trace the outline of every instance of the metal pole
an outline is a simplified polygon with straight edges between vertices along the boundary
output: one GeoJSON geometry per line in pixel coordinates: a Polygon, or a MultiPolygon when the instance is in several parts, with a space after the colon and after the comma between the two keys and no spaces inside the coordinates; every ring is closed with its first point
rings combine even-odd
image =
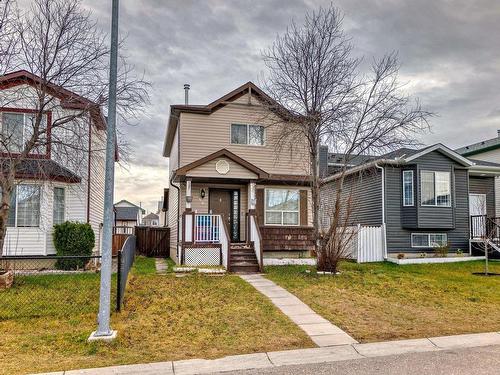
{"type": "Polygon", "coordinates": [[[103,230],[101,268],[100,299],[98,318],[98,326],[97,331],[93,333],[89,339],[105,340],[114,338],[116,331],[111,331],[110,326],[111,282],[112,262],[112,237],[114,186],[114,172],[116,137],[116,106],[117,84],[118,37],[119,0],[112,0],[112,17],[111,38],[109,93],[107,131],[106,157],[103,230]]]}

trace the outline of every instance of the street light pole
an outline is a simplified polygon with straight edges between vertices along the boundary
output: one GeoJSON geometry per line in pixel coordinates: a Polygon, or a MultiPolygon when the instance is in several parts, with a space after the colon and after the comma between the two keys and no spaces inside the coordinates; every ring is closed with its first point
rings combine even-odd
{"type": "Polygon", "coordinates": [[[118,39],[118,30],[119,0],[112,0],[112,16],[111,39],[110,62],[110,73],[107,130],[105,180],[104,209],[103,227],[101,268],[100,299],[98,317],[98,328],[89,336],[89,341],[99,340],[103,340],[107,341],[112,340],[116,337],[116,331],[111,330],[110,323],[111,287],[112,259],[112,234],[113,212],[114,186],[114,171],[116,140],[116,106],[117,84],[118,39]]]}

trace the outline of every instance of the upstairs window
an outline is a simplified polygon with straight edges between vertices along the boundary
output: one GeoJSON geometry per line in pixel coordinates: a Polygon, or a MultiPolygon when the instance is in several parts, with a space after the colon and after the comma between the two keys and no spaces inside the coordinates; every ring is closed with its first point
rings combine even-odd
{"type": "Polygon", "coordinates": [[[414,182],[413,171],[411,170],[407,170],[403,171],[403,206],[413,206],[414,204],[414,187],[413,180],[414,182]]]}
{"type": "Polygon", "coordinates": [[[258,125],[236,124],[231,124],[231,144],[254,145],[265,145],[265,133],[264,126],[258,125]]]}
{"type": "Polygon", "coordinates": [[[421,206],[428,206],[451,207],[451,185],[450,172],[422,171],[421,174],[421,206]]]}
{"type": "MultiPolygon", "coordinates": [[[[36,114],[30,113],[10,112],[2,112],[1,119],[1,132],[3,144],[2,147],[6,151],[16,153],[20,152],[24,149],[25,145],[32,137],[36,123],[36,114]]],[[[47,122],[46,115],[44,115],[38,131],[42,131],[37,140],[37,143],[31,153],[34,154],[44,154],[46,151],[46,132],[45,130],[47,122]]]]}

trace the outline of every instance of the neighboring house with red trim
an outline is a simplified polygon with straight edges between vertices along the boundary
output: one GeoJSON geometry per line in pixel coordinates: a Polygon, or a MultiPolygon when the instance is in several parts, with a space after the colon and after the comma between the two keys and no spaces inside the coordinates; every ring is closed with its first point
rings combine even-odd
{"type": "MultiPolygon", "coordinates": [[[[104,201],[104,179],[106,136],[106,121],[100,107],[87,99],[56,85],[49,85],[49,94],[53,100],[44,120],[47,137],[47,143],[22,162],[16,173],[16,188],[11,201],[11,211],[3,251],[3,255],[47,255],[54,254],[55,250],[52,239],[53,225],[65,221],[88,222],[92,227],[96,236],[94,252],[99,254],[100,248],[104,201]],[[77,125],[70,122],[65,125],[64,129],[51,127],[57,119],[78,111],[82,114],[82,109],[88,109],[77,125]],[[60,152],[62,139],[69,143],[74,141],[86,146],[81,148],[76,145],[71,154],[60,152]]],[[[23,70],[0,76],[0,93],[2,105],[0,109],[0,128],[3,133],[7,132],[21,142],[25,141],[30,128],[29,121],[35,109],[33,104],[36,100],[27,100],[28,96],[36,94],[34,88],[42,82],[38,76],[23,70]],[[24,94],[16,97],[19,92],[24,94]]],[[[10,155],[7,159],[7,153],[0,155],[0,163],[5,166],[15,155],[15,151],[9,150],[10,155]]]]}
{"type": "Polygon", "coordinates": [[[207,105],[172,105],[164,146],[164,156],[169,158],[169,186],[166,196],[171,242],[170,246],[171,258],[178,264],[221,264],[234,271],[256,271],[263,266],[263,256],[296,256],[309,254],[312,249],[312,219],[309,162],[306,143],[295,142],[278,149],[276,145],[282,127],[291,125],[276,111],[271,111],[267,104],[272,100],[253,83],[249,82],[207,105]]]}

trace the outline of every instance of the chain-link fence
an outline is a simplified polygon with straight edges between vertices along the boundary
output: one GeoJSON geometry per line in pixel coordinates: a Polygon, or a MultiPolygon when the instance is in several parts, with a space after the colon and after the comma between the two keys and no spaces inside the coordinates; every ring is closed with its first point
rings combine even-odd
{"type": "Polygon", "coordinates": [[[117,296],[116,300],[117,304],[116,307],[117,311],[120,311],[122,306],[127,284],[128,276],[130,270],[132,266],[135,259],[136,243],[136,237],[131,235],[127,238],[117,256],[118,261],[117,274],[117,296]]]}
{"type": "MultiPolygon", "coordinates": [[[[7,257],[0,257],[0,321],[10,319],[42,317],[46,316],[61,317],[69,317],[82,314],[98,312],[100,281],[100,275],[99,271],[100,261],[100,256],[35,256],[7,257]]],[[[116,280],[117,259],[113,257],[113,285],[117,285],[116,280]]],[[[112,288],[112,301],[116,301],[116,288],[112,288]]]]}

